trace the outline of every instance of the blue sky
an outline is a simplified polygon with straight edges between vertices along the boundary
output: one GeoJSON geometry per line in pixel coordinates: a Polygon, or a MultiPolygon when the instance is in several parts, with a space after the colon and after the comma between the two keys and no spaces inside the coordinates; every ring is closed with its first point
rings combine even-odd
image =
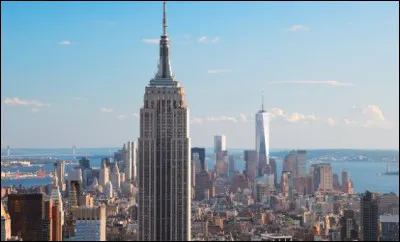
{"type": "MultiPolygon", "coordinates": [[[[261,90],[265,89],[265,105],[271,114],[271,132],[270,143],[272,148],[399,148],[399,2],[168,2],[168,31],[171,41],[171,60],[173,72],[185,88],[190,109],[192,145],[209,147],[213,146],[213,134],[226,134],[228,148],[254,148],[254,114],[260,108],[261,90]]],[[[137,114],[142,105],[144,89],[156,71],[158,55],[157,40],[161,34],[162,2],[1,2],[1,147],[70,147],[74,144],[78,147],[116,147],[129,140],[137,140],[139,129],[137,114]]]]}

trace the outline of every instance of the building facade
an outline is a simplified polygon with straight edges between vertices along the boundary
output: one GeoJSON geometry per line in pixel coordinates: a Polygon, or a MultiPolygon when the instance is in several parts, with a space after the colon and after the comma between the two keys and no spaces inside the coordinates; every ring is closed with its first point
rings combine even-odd
{"type": "Polygon", "coordinates": [[[139,228],[138,239],[142,241],[182,241],[191,239],[191,164],[188,109],[185,98],[185,90],[175,78],[171,71],[169,54],[170,46],[169,38],[166,31],[167,24],[166,17],[166,5],[164,1],[163,33],[160,40],[160,55],[158,71],[145,90],[143,107],[140,111],[140,136],[138,144],[138,180],[139,194],[138,198],[139,220],[139,228]]]}
{"type": "Polygon", "coordinates": [[[360,202],[361,214],[361,222],[362,236],[361,240],[364,241],[378,241],[379,237],[378,211],[378,204],[376,199],[376,195],[368,191],[364,194],[363,194],[360,202]]]}
{"type": "Polygon", "coordinates": [[[73,216],[75,221],[76,230],[75,235],[73,241],[106,241],[106,208],[105,204],[100,206],[92,207],[73,207],[73,216]]]}
{"type": "MultiPolygon", "coordinates": [[[[262,100],[262,104],[261,110],[257,113],[256,114],[256,125],[255,129],[256,135],[256,149],[258,161],[258,176],[262,176],[262,174],[266,172],[265,170],[269,164],[269,121],[268,114],[264,109],[264,105],[262,100]]],[[[262,99],[263,99],[264,95],[263,95],[262,99]]]]}

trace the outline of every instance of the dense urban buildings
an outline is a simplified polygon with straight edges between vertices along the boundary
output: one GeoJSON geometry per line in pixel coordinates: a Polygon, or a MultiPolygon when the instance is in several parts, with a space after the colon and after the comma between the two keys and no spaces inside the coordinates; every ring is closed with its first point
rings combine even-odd
{"type": "Polygon", "coordinates": [[[139,241],[162,241],[191,240],[191,171],[188,109],[186,105],[184,89],[172,73],[170,63],[170,44],[167,32],[166,5],[164,1],[163,32],[160,41],[160,56],[157,74],[150,82],[145,91],[143,107],[140,111],[140,134],[138,150],[139,196],[138,200],[139,216],[139,241]]]}

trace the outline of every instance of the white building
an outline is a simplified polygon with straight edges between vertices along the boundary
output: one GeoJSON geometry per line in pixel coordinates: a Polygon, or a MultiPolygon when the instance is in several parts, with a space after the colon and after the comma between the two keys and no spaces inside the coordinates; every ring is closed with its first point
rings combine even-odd
{"type": "Polygon", "coordinates": [[[114,165],[111,178],[111,183],[112,181],[113,186],[116,190],[120,189],[121,179],[121,178],[118,165],[117,162],[114,162],[114,165]]]}
{"type": "Polygon", "coordinates": [[[164,3],[163,33],[160,40],[160,55],[158,71],[145,90],[143,107],[140,111],[140,137],[138,143],[138,182],[139,194],[138,198],[139,220],[139,227],[138,240],[143,241],[191,241],[191,163],[189,129],[189,113],[185,97],[185,90],[175,78],[171,71],[169,54],[170,50],[169,38],[166,31],[166,3],[164,3]]]}
{"type": "Polygon", "coordinates": [[[256,114],[256,149],[258,160],[258,176],[261,176],[264,168],[268,165],[269,165],[269,123],[268,112],[264,110],[263,98],[264,96],[263,94],[262,99],[262,105],[261,110],[257,113],[256,114]]]}
{"type": "Polygon", "coordinates": [[[102,165],[99,176],[100,180],[99,178],[99,185],[103,186],[104,188],[107,183],[108,183],[109,179],[109,169],[106,165],[106,163],[103,159],[102,164],[102,165]]]}
{"type": "Polygon", "coordinates": [[[226,137],[223,135],[218,135],[214,136],[214,152],[215,154],[219,152],[226,151],[226,137]]]}
{"type": "Polygon", "coordinates": [[[73,207],[73,212],[74,218],[76,222],[76,230],[75,234],[74,241],[106,241],[106,208],[105,204],[100,206],[92,207],[73,207]]]}

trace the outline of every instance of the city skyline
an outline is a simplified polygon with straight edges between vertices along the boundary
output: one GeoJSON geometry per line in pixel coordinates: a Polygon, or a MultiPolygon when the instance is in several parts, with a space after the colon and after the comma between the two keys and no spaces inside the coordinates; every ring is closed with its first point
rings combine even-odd
{"type": "MultiPolygon", "coordinates": [[[[270,148],[339,148],[398,149],[399,98],[398,87],[398,3],[245,3],[192,3],[182,4],[171,2],[170,24],[174,26],[170,33],[174,70],[184,82],[190,109],[192,146],[212,147],[214,135],[225,134],[228,149],[254,147],[254,115],[259,108],[260,89],[265,89],[265,108],[271,115],[270,148]]],[[[138,111],[142,104],[142,89],[155,71],[158,39],[161,20],[158,9],[159,2],[147,3],[45,3],[2,2],[2,50],[1,135],[2,147],[40,148],[71,147],[74,143],[78,147],[117,147],[126,140],[136,140],[139,136],[138,111]],[[146,21],[139,20],[146,16],[146,21]]]]}

